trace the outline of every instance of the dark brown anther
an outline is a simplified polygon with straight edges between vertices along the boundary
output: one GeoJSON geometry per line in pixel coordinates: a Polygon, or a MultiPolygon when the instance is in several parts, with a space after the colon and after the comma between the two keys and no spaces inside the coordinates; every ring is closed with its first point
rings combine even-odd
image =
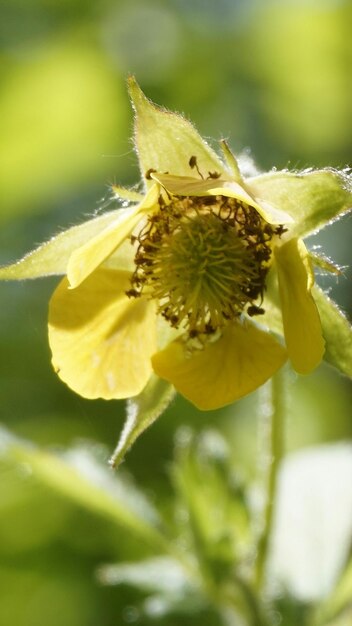
{"type": "Polygon", "coordinates": [[[264,229],[263,229],[265,234],[272,236],[273,234],[273,229],[271,225],[269,224],[265,224],[264,229]]]}
{"type": "Polygon", "coordinates": [[[132,288],[132,289],[129,290],[125,292],[126,294],[129,298],[133,297],[135,298],[140,297],[141,293],[132,288]]]}
{"type": "Polygon", "coordinates": [[[204,196],[206,197],[202,198],[202,202],[203,206],[209,206],[215,204],[216,204],[216,200],[214,196],[204,196]]]}
{"type": "Polygon", "coordinates": [[[145,174],[145,178],[148,180],[151,180],[151,174],[156,172],[156,170],[152,168],[150,168],[150,170],[149,168],[145,174]]]}
{"type": "Polygon", "coordinates": [[[279,225],[275,230],[274,233],[280,237],[286,232],[287,232],[287,227],[286,229],[283,225],[279,225]]]}
{"type": "Polygon", "coordinates": [[[247,310],[247,314],[251,317],[258,315],[262,315],[265,314],[265,310],[262,308],[254,305],[250,305],[247,310]]]}
{"type": "Polygon", "coordinates": [[[189,165],[191,169],[196,169],[200,177],[200,178],[204,179],[204,178],[199,169],[197,162],[197,157],[195,156],[191,156],[189,160],[189,165]]]}

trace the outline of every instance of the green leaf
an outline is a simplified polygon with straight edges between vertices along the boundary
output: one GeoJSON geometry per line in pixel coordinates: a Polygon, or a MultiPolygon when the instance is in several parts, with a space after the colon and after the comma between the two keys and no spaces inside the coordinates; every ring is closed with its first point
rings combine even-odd
{"type": "Polygon", "coordinates": [[[215,153],[201,137],[191,123],[182,116],[158,107],[148,100],[139,87],[135,79],[131,77],[128,82],[129,92],[135,112],[135,144],[139,159],[140,169],[143,177],[150,168],[162,173],[167,172],[174,175],[191,175],[191,169],[189,162],[191,157],[196,157],[198,167],[203,176],[207,177],[209,172],[215,172],[226,174],[223,164],[215,153]]]}
{"type": "Polygon", "coordinates": [[[267,201],[287,212],[294,220],[295,224],[290,227],[290,235],[301,237],[311,234],[338,217],[352,207],[352,201],[351,184],[346,174],[330,169],[298,174],[285,172],[273,172],[246,180],[247,187],[256,197],[257,201],[267,201]]]}
{"type": "MultiPolygon", "coordinates": [[[[340,615],[347,609],[350,609],[352,615],[352,606],[351,602],[352,594],[352,560],[351,558],[340,578],[335,588],[325,601],[318,606],[316,611],[317,617],[316,622],[319,624],[332,624],[331,620],[333,620],[340,615]]],[[[350,624],[346,615],[346,621],[341,621],[341,626],[350,624]]],[[[337,626],[339,622],[335,622],[337,626]]]]}
{"type": "Polygon", "coordinates": [[[160,618],[170,613],[190,613],[194,615],[195,611],[199,611],[208,604],[209,598],[202,588],[196,572],[185,564],[173,558],[165,557],[155,557],[136,562],[112,564],[101,567],[97,572],[99,582],[106,585],[117,585],[122,584],[131,586],[148,596],[142,607],[143,612],[154,622],[156,617],[155,606],[157,606],[157,617],[160,618]]]}
{"type": "Polygon", "coordinates": [[[284,460],[281,466],[275,502],[275,520],[271,545],[270,571],[272,583],[279,582],[291,594],[305,603],[326,598],[330,595],[344,568],[349,555],[352,527],[352,447],[350,443],[342,442],[308,448],[291,453],[284,460]]]}
{"type": "Polygon", "coordinates": [[[178,562],[168,556],[150,558],[140,561],[129,563],[121,563],[105,565],[99,569],[98,573],[99,581],[106,585],[110,585],[127,584],[141,590],[148,592],[178,593],[181,594],[189,583],[185,571],[178,562]]]}
{"type": "Polygon", "coordinates": [[[132,445],[142,432],[148,428],[166,409],[175,395],[175,391],[172,385],[152,374],[151,379],[143,391],[137,396],[127,401],[127,416],[126,421],[116,448],[110,460],[111,467],[117,467],[123,460],[125,455],[132,445]]]}
{"type": "Polygon", "coordinates": [[[84,244],[106,227],[115,221],[123,209],[112,211],[87,221],[79,225],[69,228],[32,251],[15,263],[0,268],[0,280],[13,280],[32,279],[44,276],[65,274],[68,261],[73,251],[84,244]]]}
{"type": "Polygon", "coordinates": [[[324,359],[339,370],[344,374],[352,378],[352,327],[347,319],[338,307],[318,286],[314,285],[312,292],[313,296],[318,307],[323,329],[323,333],[326,343],[326,349],[324,359]]]}
{"type": "Polygon", "coordinates": [[[100,464],[89,451],[82,448],[73,449],[61,456],[42,450],[14,437],[2,428],[0,432],[0,457],[10,462],[24,465],[34,478],[75,503],[94,513],[110,519],[118,525],[125,528],[157,551],[172,551],[166,537],[159,531],[160,521],[158,514],[141,492],[130,482],[123,477],[112,473],[107,466],[100,464]]]}

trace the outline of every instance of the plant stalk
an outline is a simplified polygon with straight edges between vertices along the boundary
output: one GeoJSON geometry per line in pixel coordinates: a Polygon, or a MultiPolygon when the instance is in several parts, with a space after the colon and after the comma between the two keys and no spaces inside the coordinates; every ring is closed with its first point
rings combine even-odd
{"type": "Polygon", "coordinates": [[[285,396],[285,381],[286,373],[285,368],[283,368],[274,375],[269,383],[270,397],[267,402],[267,406],[262,408],[262,413],[265,420],[265,435],[263,444],[265,447],[265,456],[267,468],[267,490],[263,528],[258,543],[257,550],[256,573],[256,586],[258,590],[262,590],[264,586],[269,552],[269,547],[272,535],[275,502],[275,498],[277,491],[278,471],[284,452],[284,431],[286,407],[285,396]]]}

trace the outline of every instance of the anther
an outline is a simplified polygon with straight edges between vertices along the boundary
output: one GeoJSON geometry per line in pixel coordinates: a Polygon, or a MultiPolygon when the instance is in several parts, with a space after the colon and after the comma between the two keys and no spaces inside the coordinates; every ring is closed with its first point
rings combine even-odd
{"type": "MultiPolygon", "coordinates": [[[[264,310],[260,305],[265,288],[265,282],[271,258],[271,237],[278,233],[262,219],[255,209],[238,200],[221,196],[191,197],[171,196],[148,220],[134,240],[138,243],[135,259],[135,270],[132,277],[132,289],[127,293],[132,298],[142,294],[157,301],[160,314],[174,327],[186,331],[189,338],[198,338],[214,337],[217,331],[244,312],[251,316],[264,314],[264,310]]],[[[196,157],[191,157],[190,166],[198,169],[196,157]]]]}
{"type": "Polygon", "coordinates": [[[189,160],[189,165],[191,169],[196,169],[200,177],[200,178],[204,179],[204,178],[199,169],[197,162],[197,157],[195,156],[191,156],[189,160]]]}
{"type": "Polygon", "coordinates": [[[156,172],[156,170],[152,168],[151,168],[147,170],[145,174],[145,178],[148,180],[151,180],[151,174],[156,172]]]}

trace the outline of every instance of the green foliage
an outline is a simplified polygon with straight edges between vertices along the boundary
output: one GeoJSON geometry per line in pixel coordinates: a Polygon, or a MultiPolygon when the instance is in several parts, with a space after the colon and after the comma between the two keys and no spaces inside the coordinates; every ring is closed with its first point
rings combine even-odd
{"type": "Polygon", "coordinates": [[[327,296],[319,287],[315,286],[314,293],[322,323],[324,337],[326,341],[326,348],[325,359],[344,374],[350,377],[352,376],[352,331],[351,326],[346,317],[335,303],[330,300],[327,296]]]}
{"type": "Polygon", "coordinates": [[[76,503],[97,514],[110,517],[116,522],[138,536],[139,540],[150,542],[155,549],[163,545],[163,540],[156,529],[158,520],[156,513],[138,491],[134,491],[131,485],[125,485],[123,480],[113,478],[105,467],[95,463],[88,451],[82,450],[72,450],[63,458],[34,448],[14,439],[5,432],[2,432],[2,445],[4,457],[22,464],[27,464],[38,480],[76,503]]]}
{"type": "Polygon", "coordinates": [[[122,99],[122,82],[117,82],[100,51],[85,37],[67,35],[46,42],[44,55],[41,47],[34,46],[29,57],[13,59],[5,74],[0,103],[0,130],[2,138],[0,193],[3,200],[0,216],[3,220],[39,207],[45,212],[47,203],[53,201],[63,188],[72,189],[104,176],[105,166],[101,154],[116,150],[116,142],[112,135],[121,135],[126,113],[122,99]]]}
{"type": "MultiPolygon", "coordinates": [[[[278,610],[287,624],[294,624],[299,615],[303,626],[326,626],[348,609],[350,596],[350,565],[339,581],[351,530],[351,489],[345,478],[351,475],[352,451],[348,445],[318,447],[288,456],[281,469],[276,512],[276,521],[271,549],[268,587],[264,604],[254,590],[253,572],[257,530],[253,520],[259,515],[251,496],[252,486],[244,483],[231,461],[230,447],[217,430],[205,430],[197,436],[185,427],[177,435],[175,456],[171,469],[171,480],[174,491],[172,515],[159,514],[140,488],[125,474],[113,474],[88,446],[67,450],[63,455],[42,450],[1,431],[0,463],[3,469],[22,468],[22,481],[34,502],[39,502],[44,490],[49,487],[54,509],[62,501],[60,517],[45,510],[36,536],[27,520],[28,536],[23,538],[21,549],[26,551],[44,541],[48,542],[52,533],[63,532],[73,506],[88,513],[97,531],[102,520],[114,530],[119,543],[132,535],[140,546],[137,559],[129,546],[126,553],[132,559],[109,564],[109,553],[95,573],[100,584],[135,589],[140,599],[135,611],[143,617],[153,620],[182,615],[196,620],[212,614],[219,619],[226,614],[256,626],[269,626],[278,610]],[[318,520],[324,513],[324,493],[326,489],[338,508],[339,517],[332,512],[319,527],[318,520]],[[317,543],[311,543],[311,522],[316,526],[317,543]],[[311,492],[311,506],[307,506],[306,495],[311,492]],[[337,582],[334,594],[326,598],[337,582]],[[325,570],[319,566],[323,557],[325,570]],[[319,479],[325,477],[325,487],[319,479]],[[343,479],[345,489],[340,488],[343,479]]],[[[13,483],[1,508],[15,506],[13,483]]]]}
{"type": "MultiPolygon", "coordinates": [[[[77,0],[3,0],[0,23],[2,65],[0,107],[2,147],[0,175],[1,265],[19,257],[38,242],[47,240],[56,229],[78,224],[105,204],[105,188],[117,180],[128,186],[138,177],[130,139],[132,120],[125,91],[125,77],[132,72],[150,98],[193,119],[201,133],[220,139],[221,131],[236,154],[250,146],[262,168],[344,167],[351,155],[350,115],[348,94],[351,3],[207,2],[106,0],[98,5],[77,0]]],[[[1,285],[0,332],[0,418],[21,440],[11,438],[12,452],[1,450],[0,475],[0,623],[19,626],[105,626],[128,623],[167,626],[233,626],[237,619],[229,606],[223,611],[205,583],[214,582],[225,592],[231,554],[246,572],[251,542],[249,519],[258,521],[258,456],[253,397],[221,411],[203,414],[178,398],[134,446],[116,477],[106,465],[125,418],[123,405],[77,399],[50,372],[45,328],[46,304],[54,281],[36,284],[1,285]],[[174,461],[171,440],[184,422],[198,432],[208,427],[218,429],[218,452],[209,453],[209,432],[199,437],[180,431],[174,461]],[[192,575],[184,567],[183,558],[192,566],[192,575]],[[128,476],[126,469],[137,479],[138,489],[128,476]],[[172,484],[166,474],[171,465],[172,484]]],[[[289,387],[291,400],[287,439],[289,449],[351,438],[351,385],[331,368],[323,367],[310,378],[291,377],[289,387]]],[[[350,563],[331,594],[316,605],[285,593],[274,601],[272,624],[282,617],[285,626],[350,626],[350,563]]],[[[342,267],[350,264],[351,220],[345,218],[311,240],[342,267]]],[[[351,275],[348,269],[338,278],[317,277],[350,320],[352,303],[347,281],[351,275]]],[[[349,325],[333,305],[320,313],[342,346],[349,325]]],[[[229,600],[246,611],[248,596],[239,585],[229,600]]],[[[248,176],[256,176],[247,153],[242,154],[248,176]]],[[[343,368],[340,354],[328,350],[328,359],[343,368]]],[[[65,251],[60,248],[61,264],[65,264],[65,251]]],[[[346,475],[340,476],[340,485],[346,485],[346,475]]],[[[334,510],[332,498],[326,505],[334,510]]]]}
{"type": "Polygon", "coordinates": [[[152,374],[151,379],[144,390],[137,396],[127,401],[127,414],[125,424],[121,434],[116,448],[110,460],[110,464],[116,468],[123,460],[126,453],[139,436],[165,411],[175,394],[175,390],[170,384],[152,374]]]}
{"type": "Polygon", "coordinates": [[[352,203],[351,180],[341,172],[330,170],[322,170],[311,172],[295,173],[275,172],[256,177],[250,181],[251,187],[257,194],[258,198],[272,202],[283,209],[294,219],[295,223],[289,231],[299,237],[307,236],[318,230],[332,221],[351,208],[352,203]]]}

